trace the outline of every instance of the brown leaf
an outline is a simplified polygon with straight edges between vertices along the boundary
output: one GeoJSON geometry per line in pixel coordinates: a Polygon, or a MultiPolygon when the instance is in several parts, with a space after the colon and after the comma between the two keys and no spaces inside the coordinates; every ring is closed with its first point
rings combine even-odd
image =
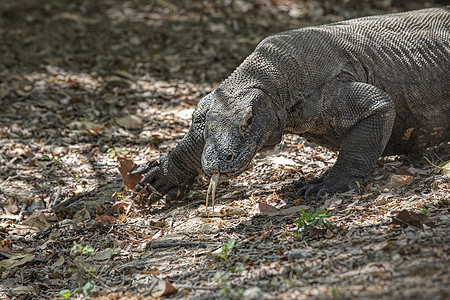
{"type": "Polygon", "coordinates": [[[385,185],[380,188],[383,189],[388,189],[390,190],[395,189],[409,185],[413,180],[413,176],[409,175],[393,175],[385,185]]]}
{"type": "Polygon", "coordinates": [[[429,227],[436,227],[436,224],[425,215],[423,214],[411,212],[407,210],[403,210],[399,212],[397,216],[393,217],[391,224],[399,225],[403,227],[407,227],[408,225],[412,226],[423,229],[423,224],[427,225],[429,227]]]}
{"type": "Polygon", "coordinates": [[[91,217],[89,211],[85,208],[82,209],[76,212],[72,218],[72,222],[74,226],[77,226],[78,223],[83,223],[83,221],[89,220],[91,217]]]}
{"type": "Polygon", "coordinates": [[[142,177],[142,175],[140,174],[132,175],[128,174],[133,168],[135,164],[132,160],[124,157],[118,157],[119,167],[119,172],[121,173],[123,181],[126,187],[132,190],[133,190],[142,177]]]}
{"type": "Polygon", "coordinates": [[[94,224],[93,227],[98,226],[112,224],[116,223],[116,218],[115,218],[111,216],[105,215],[100,215],[102,216],[97,216],[96,219],[97,220],[94,224]]]}
{"type": "Polygon", "coordinates": [[[259,211],[262,215],[271,216],[289,216],[301,211],[304,209],[306,210],[310,208],[310,206],[301,205],[297,206],[295,206],[283,209],[276,209],[278,208],[272,206],[265,203],[258,203],[258,207],[256,208],[256,212],[258,212],[259,211]]]}
{"type": "Polygon", "coordinates": [[[142,119],[138,117],[133,115],[128,115],[130,116],[126,116],[116,119],[117,124],[122,127],[128,129],[141,129],[142,127],[142,123],[143,123],[142,119]]]}
{"type": "Polygon", "coordinates": [[[51,225],[48,223],[46,215],[41,211],[34,211],[26,220],[22,222],[22,224],[31,226],[40,229],[38,230],[42,230],[51,225]]]}
{"type": "Polygon", "coordinates": [[[275,229],[271,228],[265,232],[261,234],[260,239],[260,241],[265,241],[267,239],[271,238],[273,236],[274,230],[275,229]]]}
{"type": "Polygon", "coordinates": [[[415,176],[414,175],[414,174],[409,171],[406,167],[402,166],[395,172],[399,175],[415,176]]]}
{"type": "Polygon", "coordinates": [[[150,286],[153,287],[150,292],[151,292],[151,296],[156,298],[171,294],[175,292],[176,292],[176,290],[170,282],[164,280],[159,278],[155,275],[153,273],[149,275],[151,276],[150,286]]]}
{"type": "Polygon", "coordinates": [[[32,261],[35,257],[35,255],[33,254],[14,254],[11,258],[2,260],[0,262],[0,270],[3,269],[9,270],[27,263],[32,261]]]}
{"type": "Polygon", "coordinates": [[[278,208],[277,208],[266,203],[262,203],[264,202],[256,204],[259,206],[257,208],[261,214],[267,213],[271,213],[278,212],[278,208]]]}
{"type": "Polygon", "coordinates": [[[111,207],[110,212],[112,214],[124,213],[126,210],[126,208],[131,204],[124,202],[120,202],[115,204],[111,207]]]}

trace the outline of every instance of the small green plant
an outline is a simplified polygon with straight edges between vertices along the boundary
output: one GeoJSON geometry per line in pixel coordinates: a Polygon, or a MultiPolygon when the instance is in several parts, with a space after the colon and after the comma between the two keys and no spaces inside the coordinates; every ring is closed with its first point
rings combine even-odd
{"type": "MultiPolygon", "coordinates": [[[[84,246],[75,242],[71,250],[71,255],[73,258],[74,266],[70,270],[78,275],[76,276],[85,282],[84,284],[75,289],[74,294],[81,294],[85,296],[92,296],[96,286],[96,282],[99,281],[104,271],[108,268],[108,264],[106,263],[99,265],[93,265],[91,261],[89,261],[90,258],[94,258],[98,254],[92,246],[88,245],[84,246]]],[[[109,259],[113,256],[120,253],[120,249],[113,249],[109,248],[105,250],[110,251],[110,255],[109,259]]],[[[66,298],[70,297],[70,290],[62,290],[60,292],[61,296],[66,298]]]]}
{"type": "Polygon", "coordinates": [[[328,229],[328,227],[331,223],[326,219],[332,216],[332,213],[328,213],[328,210],[324,209],[317,210],[313,213],[305,212],[304,208],[300,215],[300,217],[295,220],[294,223],[297,224],[297,231],[294,235],[295,237],[299,236],[300,229],[304,229],[303,230],[306,234],[311,228],[328,229]]]}
{"type": "Polygon", "coordinates": [[[215,282],[222,287],[220,293],[221,297],[224,299],[234,300],[235,299],[242,299],[243,294],[243,290],[241,289],[237,289],[232,287],[229,282],[230,280],[230,273],[227,271],[217,271],[214,275],[212,279],[213,282],[215,282]]]}
{"type": "Polygon", "coordinates": [[[230,285],[226,285],[221,289],[220,294],[224,299],[234,300],[232,299],[242,299],[243,295],[243,290],[241,289],[233,289],[230,285]]]}
{"type": "Polygon", "coordinates": [[[60,292],[61,297],[65,298],[69,298],[70,296],[70,290],[66,289],[62,290],[60,292]]]}
{"type": "Polygon", "coordinates": [[[46,173],[50,173],[56,166],[63,166],[63,162],[59,159],[61,158],[65,155],[63,154],[57,154],[57,155],[52,152],[51,151],[50,155],[45,154],[40,157],[40,160],[43,161],[48,161],[51,163],[49,164],[45,164],[41,162],[36,161],[36,166],[37,166],[45,170],[46,173]]]}
{"type": "Polygon", "coordinates": [[[65,155],[63,154],[55,155],[52,153],[49,155],[45,155],[47,154],[42,155],[40,159],[43,160],[51,161],[56,164],[59,165],[63,163],[59,159],[65,155]]]}
{"type": "Polygon", "coordinates": [[[215,254],[219,257],[225,260],[227,260],[229,255],[231,252],[235,244],[235,240],[233,239],[228,242],[223,244],[221,248],[222,249],[222,253],[215,254]]]}
{"type": "Polygon", "coordinates": [[[428,163],[434,167],[435,167],[434,173],[437,174],[442,173],[440,174],[446,175],[450,174],[450,161],[446,161],[442,163],[439,165],[437,165],[433,163],[426,157],[424,157],[427,161],[428,163]]]}
{"type": "Polygon", "coordinates": [[[119,147],[114,147],[107,150],[107,152],[108,156],[112,159],[119,156],[123,156],[129,153],[130,152],[126,150],[119,147]]]}
{"type": "Polygon", "coordinates": [[[427,208],[424,206],[422,206],[421,211],[422,214],[427,214],[428,212],[427,208]]]}

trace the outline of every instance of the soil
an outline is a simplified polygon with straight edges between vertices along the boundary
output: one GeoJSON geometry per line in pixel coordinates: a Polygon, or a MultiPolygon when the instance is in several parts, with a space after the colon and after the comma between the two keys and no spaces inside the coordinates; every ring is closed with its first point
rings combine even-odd
{"type": "Polygon", "coordinates": [[[446,1],[348,0],[323,1],[255,0],[180,1],[170,0],[74,0],[70,1],[2,0],[0,6],[0,299],[90,298],[95,299],[151,299],[160,297],[171,299],[450,299],[450,225],[449,208],[450,188],[448,168],[440,169],[430,164],[445,166],[450,157],[448,144],[429,150],[424,158],[412,160],[404,155],[381,158],[370,181],[354,191],[326,196],[318,201],[295,196],[295,192],[307,179],[323,175],[336,159],[336,153],[310,143],[297,136],[287,135],[278,154],[256,158],[253,168],[240,176],[218,185],[215,211],[206,214],[205,201],[208,181],[200,176],[184,199],[169,202],[136,201],[132,191],[125,187],[118,169],[117,156],[125,156],[140,164],[172,149],[188,130],[192,113],[199,99],[215,88],[254,48],[261,39],[273,33],[289,29],[332,22],[361,16],[403,11],[446,4],[446,1]],[[316,212],[313,218],[323,223],[299,229],[295,221],[316,212]],[[321,219],[319,209],[326,209],[329,217],[321,219]]]}

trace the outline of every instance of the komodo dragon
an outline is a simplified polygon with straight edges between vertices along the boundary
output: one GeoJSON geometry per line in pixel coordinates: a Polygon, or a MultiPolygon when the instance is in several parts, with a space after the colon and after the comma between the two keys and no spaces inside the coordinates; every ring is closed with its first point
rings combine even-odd
{"type": "Polygon", "coordinates": [[[212,92],[201,99],[193,115],[191,128],[174,150],[137,168],[132,174],[146,174],[134,190],[141,191],[145,188],[174,199],[198,174],[201,167],[206,174],[224,179],[238,175],[245,170],[257,152],[280,143],[283,133],[296,133],[317,144],[339,151],[338,159],[325,178],[311,180],[297,194],[306,196],[316,193],[316,200],[325,194],[355,188],[355,182],[368,178],[380,156],[414,152],[439,143],[450,141],[450,6],[368,17],[283,32],[265,38],[234,72],[212,92]]]}

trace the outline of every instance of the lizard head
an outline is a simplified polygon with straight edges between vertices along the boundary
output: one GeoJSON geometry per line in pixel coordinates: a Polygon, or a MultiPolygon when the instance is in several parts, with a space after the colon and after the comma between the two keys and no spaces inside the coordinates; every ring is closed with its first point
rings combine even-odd
{"type": "Polygon", "coordinates": [[[270,100],[262,90],[254,88],[242,90],[232,95],[227,94],[219,88],[213,92],[213,100],[206,116],[204,134],[205,144],[202,156],[202,167],[206,174],[210,175],[219,173],[221,178],[235,177],[247,169],[251,161],[258,151],[279,129],[278,119],[271,104],[270,100]]]}

